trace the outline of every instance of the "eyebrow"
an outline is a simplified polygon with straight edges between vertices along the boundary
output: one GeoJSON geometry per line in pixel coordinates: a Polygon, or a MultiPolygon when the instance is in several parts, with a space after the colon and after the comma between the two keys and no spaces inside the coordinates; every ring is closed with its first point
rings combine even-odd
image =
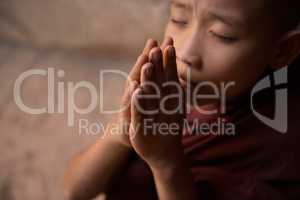
{"type": "Polygon", "coordinates": [[[171,0],[170,4],[178,8],[190,10],[192,9],[192,6],[189,4],[183,2],[179,0],[171,0]]]}
{"type": "Polygon", "coordinates": [[[211,18],[218,20],[224,23],[225,24],[232,26],[244,26],[246,24],[244,20],[238,19],[239,18],[231,14],[225,13],[227,12],[217,11],[209,11],[208,13],[211,18]]]}
{"type": "MultiPolygon", "coordinates": [[[[245,21],[240,19],[234,15],[224,11],[220,9],[212,9],[207,12],[210,18],[220,21],[225,24],[232,26],[243,26],[246,24],[245,21]]],[[[172,5],[178,8],[183,9],[191,10],[194,8],[192,8],[193,6],[187,3],[180,0],[171,0],[170,3],[172,5]]]]}

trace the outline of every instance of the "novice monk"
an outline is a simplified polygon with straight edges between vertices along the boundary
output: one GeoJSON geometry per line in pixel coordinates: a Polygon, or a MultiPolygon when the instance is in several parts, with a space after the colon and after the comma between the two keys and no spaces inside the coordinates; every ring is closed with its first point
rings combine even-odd
{"type": "MultiPolygon", "coordinates": [[[[263,77],[291,64],[300,55],[300,33],[297,29],[299,21],[300,0],[250,0],[172,0],[171,5],[171,17],[166,29],[166,39],[160,48],[154,40],[148,41],[143,52],[139,57],[130,74],[125,88],[122,106],[131,105],[120,114],[116,120],[120,127],[118,135],[105,133],[106,137],[98,140],[90,147],[74,158],[66,172],[65,181],[65,189],[66,199],[80,200],[93,198],[99,194],[106,194],[108,200],[114,199],[207,200],[218,199],[223,200],[300,199],[300,163],[297,159],[300,153],[298,118],[300,111],[297,107],[299,99],[295,90],[289,90],[289,113],[288,130],[286,134],[282,134],[259,121],[250,110],[250,92],[254,85],[263,77]],[[209,87],[196,87],[205,81],[220,86],[221,83],[235,82],[226,88],[226,108],[217,98],[198,99],[191,104],[191,112],[185,112],[185,98],[164,98],[168,96],[179,97],[216,93],[209,87]],[[223,135],[213,134],[213,129],[200,133],[196,131],[191,132],[183,126],[184,119],[190,122],[197,119],[200,123],[210,125],[219,119],[226,123],[230,122],[236,125],[232,135],[223,135]],[[162,94],[159,98],[143,98],[156,92],[149,82],[159,86],[162,94]],[[163,123],[169,125],[177,124],[179,129],[168,127],[167,134],[155,126],[163,123]],[[180,83],[186,92],[181,93],[176,84],[163,86],[167,83],[180,83]],[[159,112],[146,113],[142,111],[152,111],[159,107],[159,112]],[[152,126],[143,126],[146,119],[152,126]],[[162,105],[170,112],[162,112],[162,105]]],[[[260,95],[256,108],[265,113],[272,113],[273,107],[272,102],[273,96],[268,94],[260,95]]],[[[295,74],[289,78],[294,80],[295,74]]],[[[294,67],[289,72],[294,73],[294,67]]]]}

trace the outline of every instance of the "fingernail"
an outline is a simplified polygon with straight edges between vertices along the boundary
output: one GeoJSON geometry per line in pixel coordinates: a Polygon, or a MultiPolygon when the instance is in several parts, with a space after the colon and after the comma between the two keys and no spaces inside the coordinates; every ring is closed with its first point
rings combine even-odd
{"type": "Polygon", "coordinates": [[[176,55],[175,56],[176,52],[175,54],[175,48],[172,46],[168,48],[168,55],[170,58],[174,58],[176,55]]]}

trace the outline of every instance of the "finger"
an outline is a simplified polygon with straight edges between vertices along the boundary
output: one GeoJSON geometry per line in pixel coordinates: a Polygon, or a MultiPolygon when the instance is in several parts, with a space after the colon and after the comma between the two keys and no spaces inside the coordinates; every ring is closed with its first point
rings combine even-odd
{"type": "Polygon", "coordinates": [[[126,88],[122,99],[120,111],[119,115],[119,119],[118,117],[121,126],[120,127],[120,133],[124,134],[128,134],[129,133],[129,129],[130,121],[131,115],[130,117],[131,107],[130,109],[132,95],[136,88],[138,88],[138,83],[136,82],[130,82],[126,88]]]}
{"type": "Polygon", "coordinates": [[[121,116],[127,118],[131,117],[130,116],[130,109],[131,99],[134,91],[138,88],[139,84],[135,81],[131,82],[129,82],[129,86],[127,87],[126,87],[123,98],[122,97],[121,108],[121,116]]]}
{"type": "Polygon", "coordinates": [[[141,87],[143,91],[147,94],[150,94],[153,88],[152,89],[152,84],[156,83],[155,82],[154,71],[154,65],[151,63],[147,63],[142,67],[141,78],[141,87]]]}
{"type": "Polygon", "coordinates": [[[180,84],[177,71],[176,56],[176,52],[174,46],[168,46],[165,48],[164,55],[164,69],[166,77],[166,79],[170,84],[165,88],[166,94],[170,95],[167,101],[166,102],[166,109],[170,111],[178,111],[179,108],[182,113],[184,113],[184,109],[185,104],[184,99],[185,101],[184,94],[185,95],[180,84]],[[179,94],[180,98],[177,98],[179,94]]]}
{"type": "Polygon", "coordinates": [[[153,116],[153,115],[157,114],[158,102],[156,98],[153,96],[158,93],[159,89],[156,83],[155,82],[155,75],[154,71],[155,69],[153,64],[152,63],[148,63],[146,64],[145,64],[142,70],[141,79],[141,87],[144,99],[143,99],[145,107],[144,116],[145,117],[153,116]]]}
{"type": "Polygon", "coordinates": [[[142,54],[147,55],[150,53],[151,49],[152,49],[158,46],[158,45],[157,41],[152,39],[148,39],[146,43],[145,48],[143,50],[142,54]]]}
{"type": "Polygon", "coordinates": [[[134,138],[139,131],[141,127],[142,119],[142,115],[140,111],[142,102],[141,100],[142,92],[141,88],[137,88],[134,92],[132,96],[131,103],[131,120],[129,134],[130,132],[130,137],[131,139],[134,138]]]}
{"type": "Polygon", "coordinates": [[[138,87],[139,86],[137,82],[131,82],[127,88],[125,90],[124,95],[122,99],[120,111],[119,115],[120,117],[121,122],[129,124],[130,122],[130,108],[132,95],[133,93],[138,87]]]}
{"type": "Polygon", "coordinates": [[[147,55],[142,54],[142,55],[139,56],[134,66],[130,72],[128,78],[129,80],[127,81],[131,82],[133,81],[140,82],[140,79],[141,69],[144,64],[148,62],[148,60],[149,60],[147,55]]]}
{"type": "Polygon", "coordinates": [[[175,45],[174,44],[174,43],[173,39],[169,36],[166,36],[161,46],[161,50],[164,51],[166,47],[170,45],[171,46],[175,45]]]}
{"type": "Polygon", "coordinates": [[[163,61],[163,57],[162,52],[160,48],[156,47],[157,48],[153,48],[150,53],[150,58],[149,56],[150,61],[154,66],[155,70],[154,68],[155,76],[155,80],[159,87],[160,86],[161,86],[164,81],[164,76],[163,61]]]}
{"type": "Polygon", "coordinates": [[[157,41],[153,40],[154,39],[149,39],[146,44],[142,54],[140,55],[130,73],[129,76],[130,81],[136,81],[140,82],[140,78],[141,70],[142,66],[149,61],[149,57],[148,56],[151,50],[152,49],[158,46],[157,41]]]}
{"type": "Polygon", "coordinates": [[[174,46],[167,46],[164,51],[163,55],[164,59],[164,70],[167,82],[168,81],[174,81],[178,82],[179,80],[177,71],[176,56],[176,52],[174,46]]]}

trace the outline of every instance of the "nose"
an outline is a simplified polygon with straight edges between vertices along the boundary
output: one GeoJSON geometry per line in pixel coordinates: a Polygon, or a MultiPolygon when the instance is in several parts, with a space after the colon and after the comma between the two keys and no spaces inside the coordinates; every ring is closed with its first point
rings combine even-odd
{"type": "Polygon", "coordinates": [[[181,46],[177,51],[177,56],[179,60],[189,66],[194,68],[198,68],[198,69],[202,67],[202,55],[201,51],[202,47],[201,42],[201,34],[196,30],[191,30],[182,37],[181,46]]]}

